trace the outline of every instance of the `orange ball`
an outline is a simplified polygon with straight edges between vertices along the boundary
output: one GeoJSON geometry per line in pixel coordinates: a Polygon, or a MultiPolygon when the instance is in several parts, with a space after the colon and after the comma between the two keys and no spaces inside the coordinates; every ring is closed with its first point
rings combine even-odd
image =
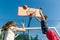
{"type": "Polygon", "coordinates": [[[27,9],[27,5],[24,5],[23,8],[25,11],[27,9]]]}

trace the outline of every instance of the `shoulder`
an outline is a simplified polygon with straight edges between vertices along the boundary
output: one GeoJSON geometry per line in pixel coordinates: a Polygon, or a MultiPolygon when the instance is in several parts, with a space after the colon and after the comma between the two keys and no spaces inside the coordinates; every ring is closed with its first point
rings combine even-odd
{"type": "Polygon", "coordinates": [[[11,26],[10,29],[14,29],[16,27],[11,26]]]}
{"type": "Polygon", "coordinates": [[[11,30],[16,31],[16,28],[18,27],[11,26],[10,28],[11,30]]]}

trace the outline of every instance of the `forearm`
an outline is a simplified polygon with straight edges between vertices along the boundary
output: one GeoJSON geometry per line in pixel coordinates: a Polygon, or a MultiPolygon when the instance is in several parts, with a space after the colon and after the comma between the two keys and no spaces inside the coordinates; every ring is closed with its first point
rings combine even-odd
{"type": "Polygon", "coordinates": [[[24,32],[25,30],[25,28],[19,28],[18,31],[20,32],[24,32]]]}
{"type": "Polygon", "coordinates": [[[43,20],[45,20],[45,18],[42,13],[42,9],[40,9],[39,12],[42,19],[43,20]]]}
{"type": "Polygon", "coordinates": [[[41,18],[35,17],[38,22],[41,22],[41,18]]]}
{"type": "Polygon", "coordinates": [[[24,32],[25,30],[25,28],[16,28],[15,27],[16,31],[20,32],[24,32]]]}

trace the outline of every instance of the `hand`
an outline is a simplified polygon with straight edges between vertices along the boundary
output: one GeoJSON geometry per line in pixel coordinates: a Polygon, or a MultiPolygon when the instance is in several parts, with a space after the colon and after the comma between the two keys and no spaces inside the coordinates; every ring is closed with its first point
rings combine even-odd
{"type": "Polygon", "coordinates": [[[23,29],[24,27],[24,23],[22,21],[21,25],[23,29]]]}
{"type": "Polygon", "coordinates": [[[22,22],[21,26],[22,24],[22,30],[25,31],[24,24],[24,22],[22,22]]]}

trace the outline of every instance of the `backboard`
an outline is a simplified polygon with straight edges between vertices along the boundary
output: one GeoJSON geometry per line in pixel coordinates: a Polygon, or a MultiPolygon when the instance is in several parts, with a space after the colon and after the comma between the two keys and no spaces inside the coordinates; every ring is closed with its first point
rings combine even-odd
{"type": "Polygon", "coordinates": [[[29,16],[30,14],[34,14],[31,16],[35,16],[40,17],[39,10],[40,9],[30,8],[25,9],[27,10],[22,9],[24,8],[19,6],[18,9],[18,16],[29,16]]]}

